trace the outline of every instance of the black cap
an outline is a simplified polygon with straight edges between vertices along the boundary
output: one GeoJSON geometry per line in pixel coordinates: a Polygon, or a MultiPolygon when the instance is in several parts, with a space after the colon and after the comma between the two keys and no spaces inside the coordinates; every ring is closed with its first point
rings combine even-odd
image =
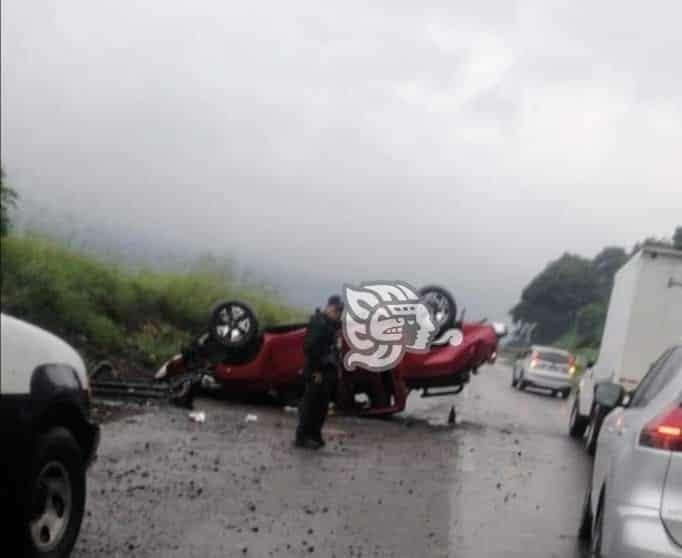
{"type": "Polygon", "coordinates": [[[328,298],[327,305],[328,306],[332,306],[342,311],[344,307],[344,304],[341,297],[338,295],[332,295],[328,298]]]}

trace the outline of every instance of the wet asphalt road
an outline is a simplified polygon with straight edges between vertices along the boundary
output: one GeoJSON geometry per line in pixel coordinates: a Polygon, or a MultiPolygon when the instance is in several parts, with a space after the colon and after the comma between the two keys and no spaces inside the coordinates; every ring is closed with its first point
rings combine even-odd
{"type": "MultiPolygon", "coordinates": [[[[456,480],[450,487],[449,555],[460,558],[517,557],[575,558],[587,556],[576,538],[580,510],[591,471],[591,462],[580,444],[568,436],[567,427],[571,401],[558,399],[542,391],[517,391],[510,388],[511,370],[506,366],[486,367],[475,377],[458,403],[458,423],[457,432],[458,458],[454,464],[456,480]]],[[[444,414],[449,406],[448,401],[435,398],[431,407],[424,408],[423,400],[417,399],[412,403],[425,415],[436,419],[444,414]]]]}
{"type": "Polygon", "coordinates": [[[89,474],[88,511],[73,558],[100,556],[178,557],[259,556],[325,556],[474,557],[575,558],[583,556],[575,537],[581,501],[591,465],[581,448],[566,435],[568,403],[539,393],[513,391],[509,386],[510,369],[499,364],[482,369],[464,393],[455,397],[424,399],[412,394],[407,414],[389,421],[332,416],[326,427],[327,448],[319,452],[293,449],[291,442],[296,416],[280,409],[202,399],[195,405],[208,414],[206,424],[191,423],[182,409],[161,408],[105,424],[99,459],[89,474]],[[445,424],[452,401],[457,404],[458,420],[454,428],[445,424]],[[258,415],[258,422],[245,422],[248,413],[258,415]]]}

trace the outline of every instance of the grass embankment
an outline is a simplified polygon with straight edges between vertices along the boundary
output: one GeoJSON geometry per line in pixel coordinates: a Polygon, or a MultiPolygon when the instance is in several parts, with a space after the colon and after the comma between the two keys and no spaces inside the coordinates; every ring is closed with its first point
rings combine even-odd
{"type": "Polygon", "coordinates": [[[301,312],[278,301],[277,296],[260,288],[239,284],[223,266],[207,265],[182,273],[173,273],[138,270],[102,261],[41,237],[11,236],[1,239],[1,293],[0,300],[2,311],[34,323],[67,339],[91,362],[106,358],[138,368],[154,367],[173,354],[195,334],[205,328],[210,308],[219,300],[238,299],[247,302],[254,310],[261,326],[300,320],[303,316],[301,312]]]}

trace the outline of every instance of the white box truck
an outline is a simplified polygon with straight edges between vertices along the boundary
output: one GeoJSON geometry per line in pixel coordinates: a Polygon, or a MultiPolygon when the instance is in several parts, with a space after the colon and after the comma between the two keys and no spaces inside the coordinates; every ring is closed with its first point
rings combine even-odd
{"type": "Polygon", "coordinates": [[[647,246],[641,249],[615,274],[598,360],[582,376],[572,407],[569,424],[569,433],[576,438],[584,435],[588,452],[594,453],[601,419],[600,410],[592,403],[596,384],[603,382],[621,383],[628,392],[635,389],[652,364],[669,346],[682,341],[682,251],[668,248],[647,246]]]}

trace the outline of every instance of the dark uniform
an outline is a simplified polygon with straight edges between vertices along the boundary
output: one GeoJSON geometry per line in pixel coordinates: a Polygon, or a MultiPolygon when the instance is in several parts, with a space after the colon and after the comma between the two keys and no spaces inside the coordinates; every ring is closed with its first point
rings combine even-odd
{"type": "Polygon", "coordinates": [[[299,407],[299,422],[296,433],[296,443],[303,446],[308,439],[320,445],[324,444],[321,433],[324,422],[327,416],[331,393],[336,382],[339,359],[336,343],[340,322],[333,319],[319,309],[310,319],[304,341],[304,350],[305,362],[303,371],[305,384],[305,391],[299,407]]]}

